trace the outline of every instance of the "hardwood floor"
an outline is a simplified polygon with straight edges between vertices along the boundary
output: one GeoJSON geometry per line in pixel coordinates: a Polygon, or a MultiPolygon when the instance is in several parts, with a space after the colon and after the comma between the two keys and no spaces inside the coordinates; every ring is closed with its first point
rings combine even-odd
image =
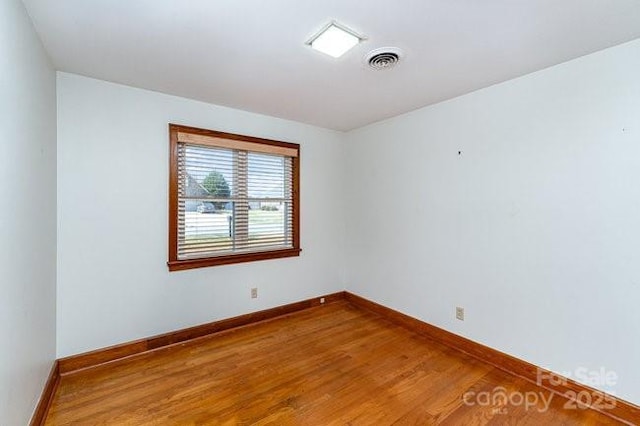
{"type": "Polygon", "coordinates": [[[472,424],[515,425],[596,425],[619,424],[596,411],[564,408],[567,400],[438,343],[429,340],[348,303],[340,301],[260,323],[227,331],[100,366],[62,376],[46,421],[46,425],[166,425],[422,425],[437,424],[460,425],[472,424]],[[511,403],[484,404],[501,393],[511,397],[511,403]],[[520,400],[520,395],[535,404],[527,408],[520,400]],[[545,410],[545,401],[550,400],[549,408],[545,410]]]}

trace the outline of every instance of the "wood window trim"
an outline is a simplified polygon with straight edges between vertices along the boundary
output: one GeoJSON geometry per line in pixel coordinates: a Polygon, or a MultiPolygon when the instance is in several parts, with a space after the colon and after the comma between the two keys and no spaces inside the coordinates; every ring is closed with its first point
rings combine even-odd
{"type": "Polygon", "coordinates": [[[177,271],[205,267],[290,257],[299,256],[301,251],[300,244],[300,150],[298,144],[235,134],[174,124],[169,124],[170,153],[169,158],[169,193],[168,260],[167,264],[170,271],[177,271]],[[193,259],[178,259],[178,198],[179,194],[178,155],[179,138],[184,138],[186,134],[227,141],[238,141],[240,145],[245,147],[249,144],[256,144],[265,146],[267,151],[276,152],[292,154],[295,149],[295,155],[290,155],[292,159],[292,247],[283,249],[238,253],[193,259]]]}

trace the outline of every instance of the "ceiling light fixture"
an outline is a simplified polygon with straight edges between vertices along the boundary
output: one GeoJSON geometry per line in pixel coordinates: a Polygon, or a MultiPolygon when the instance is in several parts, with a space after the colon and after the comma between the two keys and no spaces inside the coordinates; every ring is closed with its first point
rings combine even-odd
{"type": "Polygon", "coordinates": [[[335,22],[332,22],[326,26],[306,43],[314,49],[321,52],[336,58],[338,58],[359,43],[363,38],[359,36],[353,31],[335,22]]]}

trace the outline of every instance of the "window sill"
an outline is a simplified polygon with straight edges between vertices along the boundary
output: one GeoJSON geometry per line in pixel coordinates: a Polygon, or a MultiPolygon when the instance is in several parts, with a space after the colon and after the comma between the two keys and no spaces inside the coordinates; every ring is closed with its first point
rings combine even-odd
{"type": "Polygon", "coordinates": [[[197,259],[181,260],[177,260],[166,262],[170,271],[176,271],[199,268],[206,267],[232,264],[256,261],[273,259],[299,256],[301,249],[299,248],[249,253],[244,253],[215,257],[197,259]]]}

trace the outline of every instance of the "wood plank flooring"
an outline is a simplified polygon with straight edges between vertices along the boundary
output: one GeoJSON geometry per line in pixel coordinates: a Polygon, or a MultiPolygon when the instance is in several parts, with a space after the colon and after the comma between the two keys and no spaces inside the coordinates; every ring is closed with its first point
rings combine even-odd
{"type": "Polygon", "coordinates": [[[564,409],[567,401],[536,386],[393,324],[374,314],[341,301],[225,332],[63,376],[47,418],[46,425],[432,425],[486,425],[605,425],[618,423],[594,410],[564,409]],[[495,396],[500,390],[513,398],[511,404],[498,400],[488,406],[482,396],[495,396]],[[535,406],[527,407],[519,403],[519,395],[539,398],[535,406]],[[552,399],[547,411],[541,398],[552,399]],[[468,405],[463,398],[466,392],[468,405]]]}

